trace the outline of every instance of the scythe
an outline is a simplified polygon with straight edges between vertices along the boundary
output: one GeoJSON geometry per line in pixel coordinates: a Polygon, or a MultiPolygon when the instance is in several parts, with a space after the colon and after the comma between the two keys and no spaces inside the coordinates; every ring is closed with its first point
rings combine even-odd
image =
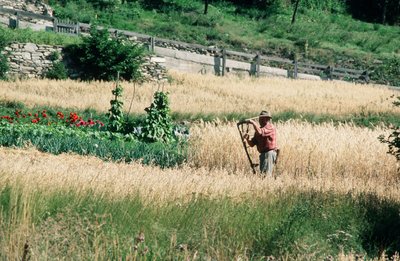
{"type": "Polygon", "coordinates": [[[259,164],[254,164],[252,161],[248,151],[248,147],[247,147],[245,142],[244,141],[244,137],[243,132],[244,134],[244,129],[243,125],[247,124],[247,129],[246,133],[248,133],[249,129],[248,120],[244,120],[237,123],[237,127],[243,144],[243,146],[251,167],[252,169],[253,174],[257,174],[256,173],[255,167],[259,164]]]}

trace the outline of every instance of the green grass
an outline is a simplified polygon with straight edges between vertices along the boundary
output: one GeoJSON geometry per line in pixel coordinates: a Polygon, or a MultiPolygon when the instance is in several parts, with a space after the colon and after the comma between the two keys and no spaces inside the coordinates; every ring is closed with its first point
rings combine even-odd
{"type": "MultiPolygon", "coordinates": [[[[293,120],[295,119],[317,124],[329,122],[338,123],[351,123],[356,126],[365,127],[371,127],[383,124],[387,126],[393,125],[400,126],[400,115],[393,113],[376,113],[365,111],[355,114],[334,115],[318,113],[300,113],[293,111],[286,111],[274,114],[274,122],[293,120]]],[[[16,109],[20,109],[33,112],[47,110],[48,114],[56,115],[57,111],[61,111],[65,113],[76,112],[85,119],[92,118],[106,123],[108,120],[107,116],[94,110],[89,109],[81,111],[73,110],[66,110],[62,108],[43,106],[37,106],[30,108],[25,106],[22,102],[4,101],[0,101],[0,116],[7,115],[13,116],[16,109]]],[[[192,122],[200,120],[208,122],[218,119],[224,121],[237,121],[248,118],[252,118],[256,112],[230,113],[211,113],[207,114],[203,113],[194,114],[188,113],[181,113],[171,112],[171,116],[174,121],[177,122],[187,121],[192,122]]],[[[141,125],[147,114],[132,114],[127,117],[128,121],[127,132],[131,131],[134,127],[141,125]]]]}
{"type": "Polygon", "coordinates": [[[64,46],[73,44],[77,44],[81,42],[81,38],[80,37],[65,35],[67,34],[56,34],[52,32],[34,31],[30,29],[12,29],[0,27],[0,34],[2,34],[2,41],[10,42],[27,43],[31,43],[53,45],[59,45],[64,46]]]}
{"type": "MultiPolygon", "coordinates": [[[[0,194],[1,225],[5,228],[4,233],[13,227],[18,227],[18,217],[28,214],[37,230],[35,237],[27,235],[31,249],[39,250],[50,244],[52,252],[44,254],[51,258],[60,258],[66,254],[73,258],[80,254],[81,258],[92,259],[95,251],[101,249],[106,250],[103,259],[125,259],[133,250],[136,235],[141,231],[145,234],[145,241],[137,245],[140,251],[147,245],[149,251],[144,257],[153,260],[182,260],[185,254],[193,255],[196,251],[201,260],[209,257],[220,260],[231,260],[240,255],[245,255],[252,260],[260,260],[264,256],[281,257],[287,255],[292,258],[309,256],[313,259],[322,259],[329,255],[336,256],[340,251],[357,253],[370,257],[378,257],[384,250],[389,256],[400,250],[400,223],[398,217],[400,203],[377,198],[373,195],[363,195],[355,197],[349,195],[325,194],[318,192],[292,192],[282,195],[271,194],[264,198],[251,198],[238,202],[224,198],[211,200],[205,197],[193,199],[186,203],[180,202],[172,202],[160,205],[146,204],[137,196],[115,200],[89,192],[81,194],[71,191],[61,191],[50,194],[36,190],[30,197],[30,204],[23,205],[22,192],[12,186],[3,184],[0,194]],[[187,245],[187,252],[181,251],[179,245],[187,245]]],[[[8,252],[0,251],[0,257],[5,258],[8,252]]],[[[5,238],[0,236],[0,247],[4,242],[5,238]]]]}
{"type": "MultiPolygon", "coordinates": [[[[57,0],[50,1],[57,17],[81,22],[94,23],[120,29],[129,30],[165,38],[186,42],[217,46],[237,50],[258,51],[264,54],[284,57],[292,59],[295,53],[300,61],[332,65],[339,67],[362,69],[367,70],[371,73],[370,78],[375,82],[400,86],[400,80],[399,71],[390,68],[400,63],[400,27],[363,22],[352,18],[340,5],[335,6],[331,0],[332,7],[320,6],[317,2],[308,7],[300,5],[295,25],[291,25],[292,6],[282,6],[261,15],[259,10],[253,9],[237,8],[231,4],[218,1],[211,4],[207,15],[203,14],[203,4],[199,1],[173,1],[173,5],[160,4],[149,7],[140,2],[136,2],[123,5],[118,4],[113,7],[100,10],[83,0],[78,3],[68,0],[66,5],[60,5],[57,0]]],[[[9,41],[64,45],[80,43],[80,38],[46,32],[34,32],[30,30],[20,30],[0,29],[9,41]]]]}
{"type": "MultiPolygon", "coordinates": [[[[170,1],[174,4],[161,4],[147,7],[142,3],[132,3],[99,10],[88,4],[80,5],[70,2],[63,6],[56,3],[59,1],[52,1],[56,14],[62,17],[91,23],[95,22],[117,28],[135,31],[157,36],[186,42],[230,48],[230,49],[259,51],[265,54],[276,55],[292,59],[295,52],[302,61],[310,61],[316,63],[333,64],[337,67],[341,67],[367,69],[372,72],[377,68],[386,67],[375,61],[380,60],[386,63],[392,58],[400,60],[400,27],[363,22],[352,18],[350,14],[346,13],[345,8],[334,1],[330,2],[332,6],[316,2],[308,6],[300,5],[295,25],[291,25],[292,6],[281,6],[260,15],[260,10],[255,9],[237,8],[233,5],[226,2],[217,1],[211,4],[207,15],[203,14],[203,4],[199,1],[170,1]],[[308,46],[306,53],[305,46],[306,41],[308,46]]],[[[400,80],[397,73],[390,73],[390,83],[400,86],[400,80]]],[[[385,80],[383,76],[371,74],[371,79],[381,83],[385,80]]]]}

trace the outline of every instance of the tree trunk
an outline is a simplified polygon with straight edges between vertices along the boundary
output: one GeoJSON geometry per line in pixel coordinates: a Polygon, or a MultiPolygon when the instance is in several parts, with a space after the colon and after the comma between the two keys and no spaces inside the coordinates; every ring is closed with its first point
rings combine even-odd
{"type": "Polygon", "coordinates": [[[385,24],[386,23],[386,19],[387,9],[388,0],[383,0],[382,15],[382,24],[385,24]]]}
{"type": "Polygon", "coordinates": [[[204,10],[204,14],[207,14],[208,12],[208,8],[209,0],[204,0],[205,2],[204,1],[205,5],[204,10]]]}
{"type": "Polygon", "coordinates": [[[298,7],[300,0],[297,0],[295,6],[295,7],[292,18],[291,24],[294,24],[295,22],[297,12],[298,8],[298,7]]]}

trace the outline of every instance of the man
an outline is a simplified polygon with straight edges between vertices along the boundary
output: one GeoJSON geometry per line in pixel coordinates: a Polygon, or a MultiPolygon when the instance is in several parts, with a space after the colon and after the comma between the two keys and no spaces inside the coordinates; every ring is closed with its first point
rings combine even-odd
{"type": "Polygon", "coordinates": [[[248,143],[250,147],[257,146],[257,149],[260,154],[259,158],[260,160],[260,170],[262,174],[266,174],[271,177],[272,175],[273,168],[277,158],[276,128],[271,122],[272,117],[270,112],[266,111],[261,111],[259,118],[259,124],[255,121],[251,119],[247,122],[253,125],[255,132],[254,137],[250,140],[248,133],[244,137],[244,141],[248,143]]]}

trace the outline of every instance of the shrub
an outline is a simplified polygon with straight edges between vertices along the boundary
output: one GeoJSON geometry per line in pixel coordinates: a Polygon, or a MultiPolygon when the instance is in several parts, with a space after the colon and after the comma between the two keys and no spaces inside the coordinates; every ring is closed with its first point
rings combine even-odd
{"type": "MultiPolygon", "coordinates": [[[[388,153],[394,155],[399,162],[400,160],[400,125],[399,125],[391,127],[391,128],[393,132],[386,138],[382,135],[378,139],[383,143],[389,144],[388,145],[389,149],[388,153]]],[[[400,106],[400,96],[397,97],[398,101],[392,103],[396,106],[400,106]]]]}
{"type": "Polygon", "coordinates": [[[373,72],[371,75],[371,79],[379,83],[386,84],[390,84],[396,86],[400,86],[400,59],[395,57],[390,59],[383,61],[385,62],[381,65],[377,66],[374,68],[372,68],[373,72]]]}
{"type": "Polygon", "coordinates": [[[6,74],[9,68],[7,59],[6,55],[2,53],[8,42],[6,35],[3,31],[4,30],[0,28],[0,80],[2,80],[6,79],[6,74]]]}
{"type": "Polygon", "coordinates": [[[53,62],[52,65],[44,74],[45,78],[56,80],[63,80],[68,78],[68,74],[67,70],[65,66],[62,62],[58,61],[57,62],[53,62]]]}
{"type": "Polygon", "coordinates": [[[69,56],[79,68],[81,72],[80,77],[85,80],[105,80],[107,81],[114,80],[118,72],[121,78],[125,80],[133,80],[141,78],[140,67],[141,66],[144,49],[137,44],[134,44],[116,34],[112,39],[107,29],[96,29],[96,26],[92,26],[90,30],[90,36],[83,39],[83,43],[73,46],[65,51],[69,52],[69,56]]]}
{"type": "Polygon", "coordinates": [[[0,53],[0,80],[5,80],[6,78],[7,73],[9,69],[8,63],[6,55],[0,53]]]}

